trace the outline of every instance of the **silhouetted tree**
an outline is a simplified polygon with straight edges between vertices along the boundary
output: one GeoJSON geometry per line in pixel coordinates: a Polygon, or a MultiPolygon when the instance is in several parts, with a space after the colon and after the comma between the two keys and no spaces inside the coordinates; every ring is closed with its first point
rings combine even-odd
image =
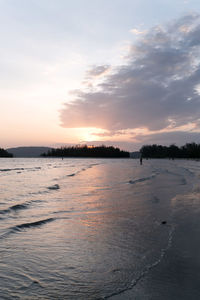
{"type": "Polygon", "coordinates": [[[94,157],[117,158],[128,157],[130,156],[129,152],[120,150],[119,148],[114,148],[113,146],[109,146],[109,147],[103,145],[101,146],[90,146],[85,145],[81,146],[63,147],[55,149],[52,149],[46,153],[43,153],[42,156],[46,157],[50,156],[57,157],[94,157]]]}
{"type": "Polygon", "coordinates": [[[186,145],[179,147],[173,144],[168,147],[167,146],[157,145],[156,144],[150,145],[144,145],[140,150],[141,153],[144,158],[193,158],[200,158],[200,144],[192,143],[187,143],[186,145]]]}
{"type": "Polygon", "coordinates": [[[6,149],[0,148],[0,157],[13,157],[13,154],[10,153],[5,150],[6,149]]]}

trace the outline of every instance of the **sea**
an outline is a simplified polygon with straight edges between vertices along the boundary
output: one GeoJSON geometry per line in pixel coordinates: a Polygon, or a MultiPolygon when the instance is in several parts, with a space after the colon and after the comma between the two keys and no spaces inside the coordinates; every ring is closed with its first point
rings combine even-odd
{"type": "Polygon", "coordinates": [[[40,158],[0,158],[0,299],[33,299],[58,300],[130,299],[200,299],[200,161],[190,160],[170,160],[154,159],[144,160],[141,166],[138,159],[40,158]]]}

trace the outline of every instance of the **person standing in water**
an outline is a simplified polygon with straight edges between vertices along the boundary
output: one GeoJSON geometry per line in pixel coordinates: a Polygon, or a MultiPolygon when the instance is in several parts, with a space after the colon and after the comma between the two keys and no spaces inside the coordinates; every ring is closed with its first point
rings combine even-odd
{"type": "Polygon", "coordinates": [[[142,165],[142,153],[140,156],[140,165],[142,165]]]}

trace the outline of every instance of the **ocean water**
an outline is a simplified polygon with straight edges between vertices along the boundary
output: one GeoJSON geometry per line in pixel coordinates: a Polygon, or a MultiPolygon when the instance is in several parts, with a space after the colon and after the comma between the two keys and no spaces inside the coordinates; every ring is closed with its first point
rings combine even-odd
{"type": "Polygon", "coordinates": [[[0,158],[0,299],[112,299],[200,299],[198,276],[200,264],[200,258],[197,249],[200,245],[198,239],[200,231],[200,162],[185,160],[144,160],[142,166],[135,159],[89,159],[13,158],[0,158]]]}

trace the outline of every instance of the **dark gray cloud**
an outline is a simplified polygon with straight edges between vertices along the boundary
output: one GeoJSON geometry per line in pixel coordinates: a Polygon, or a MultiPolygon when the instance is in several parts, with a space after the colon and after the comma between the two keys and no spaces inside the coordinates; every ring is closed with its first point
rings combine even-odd
{"type": "MultiPolygon", "coordinates": [[[[155,27],[148,31],[136,44],[131,47],[126,64],[118,67],[109,75],[93,90],[86,92],[80,90],[76,92],[75,97],[71,103],[65,103],[64,107],[61,112],[61,118],[62,126],[67,128],[78,127],[97,127],[108,130],[114,133],[119,130],[132,129],[140,127],[144,127],[155,131],[163,129],[169,126],[178,127],[192,122],[196,124],[196,130],[200,129],[199,123],[200,117],[200,98],[197,87],[200,83],[200,16],[192,14],[181,18],[163,27],[155,27]]],[[[108,66],[100,66],[91,71],[91,75],[99,76],[98,74],[104,73],[108,66]]]]}
{"type": "Polygon", "coordinates": [[[155,144],[153,143],[165,145],[175,144],[178,146],[184,145],[184,144],[193,142],[200,143],[200,133],[195,132],[177,131],[173,131],[175,132],[170,132],[156,133],[148,135],[142,135],[134,136],[134,141],[136,138],[137,142],[134,144],[138,144],[136,145],[141,146],[145,144],[155,144]]]}

